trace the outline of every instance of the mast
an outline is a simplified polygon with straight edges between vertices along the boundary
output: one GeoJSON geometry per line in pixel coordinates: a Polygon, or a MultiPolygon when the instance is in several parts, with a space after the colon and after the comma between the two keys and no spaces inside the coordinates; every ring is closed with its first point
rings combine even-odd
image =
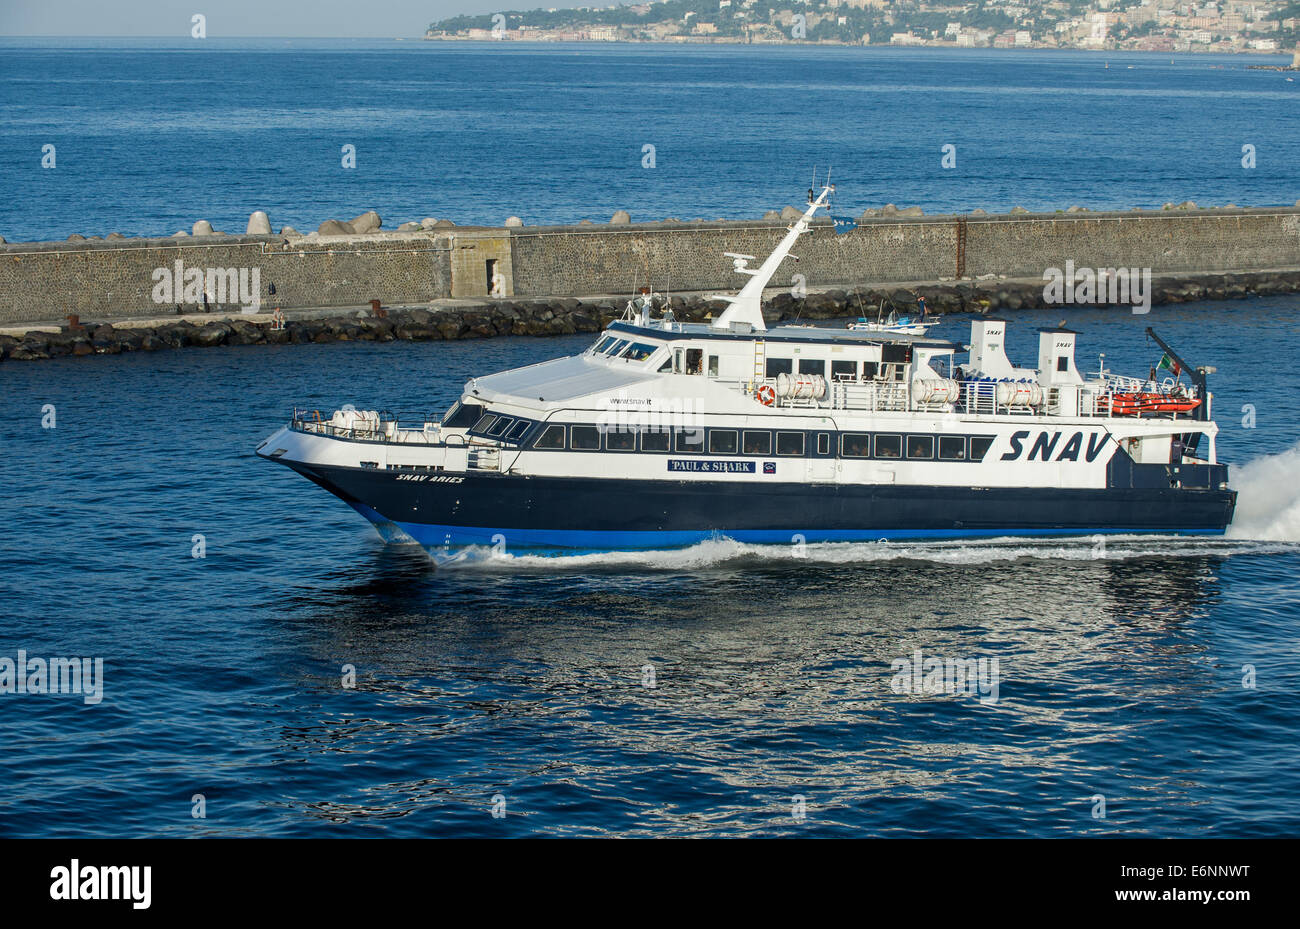
{"type": "Polygon", "coordinates": [[[731,306],[710,324],[712,329],[729,329],[732,323],[748,323],[754,331],[767,331],[761,310],[762,292],[790,251],[798,237],[809,230],[811,219],[818,209],[822,208],[835,188],[827,184],[816,199],[811,201],[803,216],[791,226],[786,235],[758,269],[750,269],[745,265],[752,256],[728,255],[734,259],[735,272],[751,275],[750,279],[736,296],[712,295],[712,299],[725,299],[731,306]]]}

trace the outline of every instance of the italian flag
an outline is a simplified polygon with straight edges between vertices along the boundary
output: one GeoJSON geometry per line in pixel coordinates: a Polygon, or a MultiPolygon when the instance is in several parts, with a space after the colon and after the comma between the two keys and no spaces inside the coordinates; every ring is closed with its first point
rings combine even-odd
{"type": "Polygon", "coordinates": [[[1176,376],[1181,374],[1181,366],[1167,354],[1163,354],[1161,359],[1157,367],[1159,369],[1165,369],[1169,370],[1176,376]]]}

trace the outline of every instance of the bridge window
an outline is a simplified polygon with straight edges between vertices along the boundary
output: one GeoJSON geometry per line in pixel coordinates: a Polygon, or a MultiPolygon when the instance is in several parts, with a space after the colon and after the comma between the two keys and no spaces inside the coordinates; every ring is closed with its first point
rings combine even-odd
{"type": "Polygon", "coordinates": [[[498,417],[492,414],[485,414],[476,421],[470,432],[485,433],[497,421],[498,417]]]}
{"type": "Polygon", "coordinates": [[[507,428],[514,420],[508,417],[502,417],[488,428],[486,434],[493,437],[497,437],[503,434],[507,428]]]}
{"type": "Polygon", "coordinates": [[[570,448],[576,450],[600,450],[600,435],[596,426],[576,425],[571,427],[570,448]]]}
{"type": "Polygon", "coordinates": [[[711,454],[735,454],[737,450],[737,432],[733,430],[715,430],[710,430],[709,439],[709,450],[711,454]]]}
{"type": "Polygon", "coordinates": [[[692,375],[698,375],[703,373],[703,357],[704,353],[702,349],[686,349],[686,369],[685,373],[692,375]]]}
{"type": "Polygon", "coordinates": [[[870,458],[870,438],[869,434],[853,433],[845,433],[842,437],[842,453],[844,457],[857,458],[870,458]]]}
{"type": "Polygon", "coordinates": [[[621,353],[624,348],[629,344],[629,340],[618,340],[604,352],[605,354],[611,356],[616,356],[621,353]]]}
{"type": "Polygon", "coordinates": [[[966,460],[966,440],[964,436],[940,436],[938,442],[939,459],[944,460],[966,460]]]}
{"type": "Polygon", "coordinates": [[[597,354],[602,353],[618,340],[611,336],[605,336],[596,343],[593,347],[592,352],[597,354]]]}
{"type": "Polygon", "coordinates": [[[532,424],[524,420],[519,420],[510,429],[506,436],[507,441],[518,442],[528,431],[532,424]]]}
{"type": "Polygon", "coordinates": [[[447,429],[467,428],[476,423],[481,416],[484,408],[482,405],[469,403],[458,403],[451,408],[441,425],[447,429]]]}
{"type": "Polygon", "coordinates": [[[547,427],[532,445],[535,449],[563,449],[565,442],[565,425],[553,424],[547,427]]]}
{"type": "Polygon", "coordinates": [[[766,431],[744,431],[743,436],[743,450],[745,454],[766,455],[771,455],[771,433],[766,431]]]}
{"type": "Polygon", "coordinates": [[[628,349],[624,352],[622,357],[630,361],[641,361],[646,359],[656,350],[657,346],[643,343],[632,343],[628,349]]]}
{"type": "Polygon", "coordinates": [[[874,439],[874,458],[881,458],[896,459],[901,458],[902,441],[900,435],[876,435],[874,439]]]}
{"type": "Polygon", "coordinates": [[[934,459],[934,437],[927,435],[910,435],[907,442],[907,458],[912,459],[934,459]]]}
{"type": "Polygon", "coordinates": [[[784,456],[804,456],[805,435],[801,432],[777,432],[777,454],[784,456]]]}

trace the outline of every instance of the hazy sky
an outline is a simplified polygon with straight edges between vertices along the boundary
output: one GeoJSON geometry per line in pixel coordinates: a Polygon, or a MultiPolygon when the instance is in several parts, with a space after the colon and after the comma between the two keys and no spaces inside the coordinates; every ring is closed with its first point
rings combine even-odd
{"type": "MultiPolygon", "coordinates": [[[[539,0],[519,0],[505,4],[499,0],[0,0],[0,36],[112,36],[189,37],[192,15],[199,12],[206,17],[208,38],[261,36],[292,37],[414,37],[422,34],[430,22],[457,14],[490,12],[506,9],[533,9],[544,5],[539,0]]],[[[567,5],[551,0],[545,6],[567,5]]]]}

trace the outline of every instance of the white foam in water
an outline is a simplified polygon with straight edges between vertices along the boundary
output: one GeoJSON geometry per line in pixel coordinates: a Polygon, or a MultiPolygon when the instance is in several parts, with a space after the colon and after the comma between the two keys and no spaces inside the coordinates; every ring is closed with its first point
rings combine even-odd
{"type": "Polygon", "coordinates": [[[746,544],[722,537],[679,549],[570,554],[498,551],[481,545],[451,552],[431,551],[440,568],[514,572],[521,570],[653,571],[688,572],[745,561],[761,561],[771,565],[865,565],[915,561],[961,566],[1011,562],[1023,559],[1070,561],[1125,560],[1154,557],[1190,557],[1291,551],[1291,547],[1245,541],[1167,536],[1116,535],[1044,540],[1021,538],[1004,538],[973,541],[816,543],[803,546],[746,544]]]}
{"type": "Polygon", "coordinates": [[[1233,522],[1227,532],[1227,538],[1259,541],[1300,542],[1300,443],[1281,454],[1259,458],[1233,469],[1230,485],[1238,491],[1238,500],[1233,522]]]}

